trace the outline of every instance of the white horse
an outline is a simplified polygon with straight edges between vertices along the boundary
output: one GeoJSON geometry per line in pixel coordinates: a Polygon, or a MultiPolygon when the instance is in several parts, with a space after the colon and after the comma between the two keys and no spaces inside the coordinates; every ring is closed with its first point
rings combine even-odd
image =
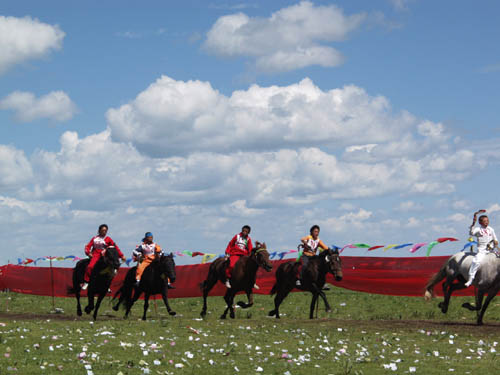
{"type": "MultiPolygon", "coordinates": [[[[450,257],[441,268],[427,283],[424,297],[427,301],[434,297],[434,286],[446,278],[442,286],[443,288],[444,300],[438,305],[443,313],[447,312],[451,295],[454,291],[466,288],[465,283],[468,279],[468,272],[475,253],[462,251],[450,257]]],[[[477,311],[477,325],[483,325],[483,316],[490,302],[500,290],[500,256],[492,252],[485,256],[475,277],[472,285],[477,288],[475,296],[476,302],[475,307],[469,303],[462,304],[462,307],[466,308],[472,311],[477,311]],[[483,301],[485,294],[488,294],[487,298],[483,301]]]]}

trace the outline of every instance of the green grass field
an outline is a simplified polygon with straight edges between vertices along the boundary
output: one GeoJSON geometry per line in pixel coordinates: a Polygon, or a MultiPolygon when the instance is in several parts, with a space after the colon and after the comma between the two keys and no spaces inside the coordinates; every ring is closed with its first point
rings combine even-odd
{"type": "Polygon", "coordinates": [[[479,374],[500,374],[500,298],[493,300],[485,317],[485,326],[475,327],[475,314],[460,307],[461,303],[472,298],[453,298],[448,314],[443,316],[436,306],[438,299],[426,304],[422,298],[395,297],[365,294],[334,288],[327,295],[334,311],[327,315],[322,305],[317,320],[307,320],[310,294],[294,293],[287,298],[281,308],[282,320],[266,317],[273,304],[271,297],[256,295],[256,305],[247,310],[237,309],[236,320],[218,320],[223,308],[223,299],[219,297],[209,298],[209,314],[205,320],[199,319],[202,298],[170,300],[178,315],[170,318],[160,301],[151,304],[147,322],[141,321],[142,301],[134,306],[133,315],[127,320],[122,320],[123,312],[115,313],[107,298],[101,308],[98,321],[94,323],[87,315],[77,319],[74,299],[57,297],[55,304],[65,312],[51,315],[52,298],[0,292],[0,374],[122,374],[279,374],[284,375],[307,374],[479,374]]]}

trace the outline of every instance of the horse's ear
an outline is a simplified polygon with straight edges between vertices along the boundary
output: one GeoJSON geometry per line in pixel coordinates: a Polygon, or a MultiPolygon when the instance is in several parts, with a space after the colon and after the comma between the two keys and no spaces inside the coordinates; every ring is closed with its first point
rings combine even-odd
{"type": "Polygon", "coordinates": [[[171,252],[168,256],[172,258],[174,257],[173,253],[171,252]]]}

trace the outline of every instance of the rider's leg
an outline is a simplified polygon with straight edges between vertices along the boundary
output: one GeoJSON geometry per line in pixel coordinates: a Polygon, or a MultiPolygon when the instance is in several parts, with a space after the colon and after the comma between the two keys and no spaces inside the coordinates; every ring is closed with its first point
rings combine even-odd
{"type": "Polygon", "coordinates": [[[479,250],[477,254],[474,257],[472,261],[471,265],[469,269],[469,276],[468,280],[465,284],[466,287],[469,287],[472,283],[479,268],[481,263],[484,258],[486,254],[486,251],[480,250],[479,250]]]}
{"type": "Polygon", "coordinates": [[[231,255],[229,259],[229,264],[226,269],[225,274],[226,272],[226,281],[225,285],[227,288],[231,288],[230,280],[232,275],[232,271],[235,265],[236,264],[240,257],[237,255],[231,255]]]}
{"type": "Polygon", "coordinates": [[[297,287],[302,285],[302,281],[305,273],[305,270],[309,261],[309,257],[305,255],[302,255],[301,260],[302,266],[301,264],[301,269],[299,277],[296,282],[297,287]]]}
{"type": "Polygon", "coordinates": [[[139,284],[142,277],[142,275],[147,266],[149,266],[153,260],[154,258],[154,256],[147,256],[146,258],[145,256],[141,263],[138,264],[136,272],[136,284],[139,284]]]}
{"type": "Polygon", "coordinates": [[[87,267],[85,272],[84,279],[85,284],[88,284],[90,281],[90,277],[93,269],[95,265],[99,260],[101,256],[101,252],[96,250],[95,250],[92,255],[92,257],[87,267]]]}

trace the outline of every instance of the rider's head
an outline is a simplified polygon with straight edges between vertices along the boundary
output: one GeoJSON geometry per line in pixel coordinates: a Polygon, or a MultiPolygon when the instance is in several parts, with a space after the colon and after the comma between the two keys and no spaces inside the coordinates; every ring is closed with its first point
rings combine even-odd
{"type": "Polygon", "coordinates": [[[100,236],[105,236],[107,233],[108,229],[108,225],[106,224],[101,224],[98,229],[98,232],[100,236]]]}
{"type": "Polygon", "coordinates": [[[480,225],[481,225],[485,227],[489,225],[489,219],[487,215],[481,215],[478,220],[480,225]]]}
{"type": "Polygon", "coordinates": [[[313,225],[310,229],[310,235],[314,236],[312,237],[316,237],[318,236],[320,231],[320,227],[317,225],[313,225]]]}
{"type": "Polygon", "coordinates": [[[146,232],[144,236],[144,242],[149,243],[149,244],[153,242],[153,234],[150,232],[146,232]]]}
{"type": "Polygon", "coordinates": [[[251,227],[248,225],[244,225],[242,228],[241,233],[246,237],[251,231],[251,227]]]}

